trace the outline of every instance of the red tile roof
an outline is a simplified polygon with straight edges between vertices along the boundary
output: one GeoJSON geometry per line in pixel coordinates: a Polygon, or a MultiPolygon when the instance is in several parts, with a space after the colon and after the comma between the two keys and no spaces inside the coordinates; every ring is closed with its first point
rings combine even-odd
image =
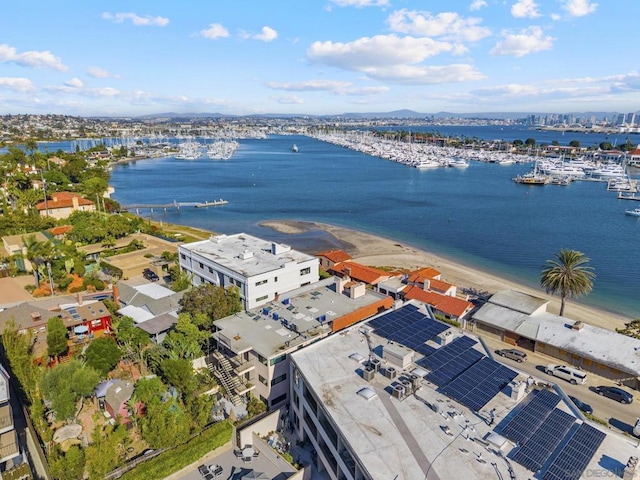
{"type": "Polygon", "coordinates": [[[53,227],[48,230],[53,236],[63,235],[67,233],[73,229],[73,225],[62,225],[64,226],[59,226],[53,227]]]}
{"type": "Polygon", "coordinates": [[[425,267],[414,271],[409,274],[407,281],[409,283],[424,283],[425,279],[438,279],[442,273],[432,267],[425,267]]]}
{"type": "Polygon", "coordinates": [[[426,291],[417,286],[412,286],[406,290],[404,295],[407,300],[413,299],[429,305],[445,314],[458,318],[460,317],[472,309],[473,305],[469,302],[458,298],[433,292],[426,291]]]}
{"type": "Polygon", "coordinates": [[[374,285],[389,278],[391,276],[388,272],[364,265],[351,261],[345,261],[347,262],[342,262],[333,266],[332,270],[339,274],[350,276],[353,279],[372,285],[374,285]]]}
{"type": "Polygon", "coordinates": [[[429,290],[445,293],[454,286],[453,285],[447,282],[433,278],[429,280],[429,290]]]}
{"type": "MultiPolygon", "coordinates": [[[[47,209],[73,208],[74,204],[74,198],[77,199],[78,205],[83,206],[94,205],[94,203],[78,194],[70,192],[58,192],[53,194],[51,199],[47,201],[47,209]]],[[[45,210],[45,201],[37,203],[36,208],[39,210],[45,210]]]]}
{"type": "Polygon", "coordinates": [[[319,253],[315,256],[319,257],[323,257],[327,258],[330,262],[336,263],[343,262],[351,259],[350,255],[339,249],[331,250],[319,253]]]}

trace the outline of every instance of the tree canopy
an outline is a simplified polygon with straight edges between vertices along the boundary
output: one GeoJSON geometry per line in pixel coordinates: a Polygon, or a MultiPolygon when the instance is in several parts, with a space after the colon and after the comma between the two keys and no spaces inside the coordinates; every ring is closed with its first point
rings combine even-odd
{"type": "Polygon", "coordinates": [[[92,341],[85,351],[85,357],[87,365],[93,368],[97,371],[104,377],[111,371],[120,360],[122,356],[122,352],[117,345],[111,338],[105,337],[101,337],[92,341]]]}
{"type": "Polygon", "coordinates": [[[58,317],[51,317],[47,322],[47,352],[50,357],[57,357],[68,352],[67,337],[67,330],[62,319],[58,317]]]}
{"type": "Polygon", "coordinates": [[[209,284],[196,287],[185,293],[180,302],[183,311],[192,315],[201,314],[205,314],[209,320],[209,324],[204,327],[210,329],[213,321],[233,314],[242,310],[242,302],[237,287],[232,287],[226,288],[209,284]]]}
{"type": "Polygon", "coordinates": [[[569,298],[588,294],[592,289],[595,276],[593,268],[588,265],[589,259],[581,252],[575,250],[561,249],[559,253],[555,254],[555,259],[547,260],[546,265],[541,272],[540,283],[547,293],[561,296],[561,306],[559,314],[562,316],[564,312],[566,298],[569,298]]]}

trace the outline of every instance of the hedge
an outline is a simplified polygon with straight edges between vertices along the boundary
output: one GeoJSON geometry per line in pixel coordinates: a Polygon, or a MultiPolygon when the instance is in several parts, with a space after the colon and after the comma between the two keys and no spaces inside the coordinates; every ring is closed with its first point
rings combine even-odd
{"type": "Polygon", "coordinates": [[[215,424],[187,442],[163,453],[147,461],[140,464],[120,477],[123,480],[156,480],[165,477],[198,461],[208,453],[225,444],[231,440],[233,429],[232,423],[224,421],[215,424]]]}

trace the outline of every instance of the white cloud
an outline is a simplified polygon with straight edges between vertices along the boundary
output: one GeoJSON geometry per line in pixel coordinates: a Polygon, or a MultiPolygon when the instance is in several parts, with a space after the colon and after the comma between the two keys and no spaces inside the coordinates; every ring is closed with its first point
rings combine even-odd
{"type": "Polygon", "coordinates": [[[478,25],[483,21],[479,18],[475,18],[471,17],[467,18],[460,17],[458,13],[452,12],[443,12],[434,16],[429,12],[410,11],[406,9],[402,9],[392,13],[388,18],[387,21],[391,29],[397,32],[429,37],[441,37],[445,39],[455,39],[461,41],[468,41],[475,42],[490,35],[491,31],[488,28],[478,25]]]}
{"type": "Polygon", "coordinates": [[[219,23],[211,23],[208,28],[200,31],[200,34],[204,37],[210,39],[225,38],[229,37],[229,33],[227,29],[223,25],[219,23]]]}
{"type": "Polygon", "coordinates": [[[481,9],[482,8],[487,6],[487,2],[484,0],[473,0],[469,8],[472,11],[476,11],[481,9]]]}
{"type": "Polygon", "coordinates": [[[554,38],[549,36],[544,36],[541,27],[533,26],[514,34],[506,32],[502,34],[503,40],[499,41],[490,53],[493,55],[512,55],[519,57],[532,53],[552,49],[554,38]]]}
{"type": "Polygon", "coordinates": [[[389,0],[331,0],[332,3],[340,7],[355,7],[359,8],[373,6],[389,6],[389,0]]]}
{"type": "Polygon", "coordinates": [[[535,18],[540,16],[540,13],[538,11],[538,6],[534,0],[518,0],[511,8],[511,13],[514,17],[521,18],[535,18]]]}
{"type": "Polygon", "coordinates": [[[409,63],[418,63],[429,57],[445,52],[450,52],[454,48],[452,44],[443,42],[438,42],[429,38],[417,38],[409,36],[401,37],[394,35],[382,35],[373,37],[364,37],[349,43],[344,43],[327,41],[323,42],[314,42],[307,51],[308,58],[313,62],[332,66],[351,71],[363,71],[371,67],[382,66],[394,66],[409,63]]]}
{"type": "Polygon", "coordinates": [[[117,76],[111,74],[107,71],[99,67],[93,67],[95,66],[91,67],[87,67],[87,75],[94,78],[117,78],[117,76]]]}
{"type": "Polygon", "coordinates": [[[122,23],[127,20],[130,20],[134,26],[158,26],[163,27],[169,24],[169,18],[158,16],[154,17],[149,15],[142,16],[129,12],[112,14],[108,12],[104,12],[101,17],[106,20],[110,20],[116,23],[122,23]]]}
{"type": "Polygon", "coordinates": [[[301,98],[294,94],[290,94],[288,95],[274,96],[270,98],[278,103],[287,105],[298,104],[302,104],[305,102],[301,98]]]}
{"type": "Polygon", "coordinates": [[[278,34],[274,29],[268,26],[264,26],[261,31],[261,33],[253,36],[254,39],[266,42],[269,42],[274,40],[277,38],[278,34]]]}
{"type": "Polygon", "coordinates": [[[375,95],[389,91],[389,88],[385,86],[367,87],[355,87],[352,83],[343,81],[319,80],[311,80],[302,82],[269,82],[265,85],[273,89],[278,90],[302,92],[325,91],[341,95],[366,96],[375,95]]]}
{"type": "Polygon", "coordinates": [[[0,88],[12,90],[24,93],[34,90],[32,82],[29,79],[16,77],[0,77],[0,88]]]}
{"type": "Polygon", "coordinates": [[[0,44],[0,63],[13,63],[27,67],[53,69],[53,70],[64,71],[68,68],[62,63],[60,59],[48,51],[29,51],[22,53],[17,53],[15,48],[10,46],[7,44],[0,44]]]}
{"type": "Polygon", "coordinates": [[[82,81],[79,78],[75,77],[65,82],[65,85],[70,87],[77,88],[82,88],[84,85],[82,81]]]}
{"type": "Polygon", "coordinates": [[[587,0],[566,0],[564,4],[563,9],[567,11],[570,16],[575,17],[580,17],[585,16],[596,11],[598,4],[587,0]]]}
{"type": "Polygon", "coordinates": [[[248,32],[242,31],[239,34],[241,38],[248,39],[261,40],[259,41],[269,42],[277,38],[278,34],[274,29],[268,26],[264,26],[259,34],[252,34],[248,32]]]}
{"type": "Polygon", "coordinates": [[[346,70],[362,72],[372,79],[409,84],[427,84],[478,80],[484,77],[470,65],[459,64],[455,65],[433,66],[416,65],[427,58],[443,52],[451,52],[456,50],[456,46],[449,43],[439,42],[426,37],[418,38],[408,36],[400,38],[396,35],[365,37],[350,43],[316,42],[306,51],[310,62],[327,65],[346,70]]]}

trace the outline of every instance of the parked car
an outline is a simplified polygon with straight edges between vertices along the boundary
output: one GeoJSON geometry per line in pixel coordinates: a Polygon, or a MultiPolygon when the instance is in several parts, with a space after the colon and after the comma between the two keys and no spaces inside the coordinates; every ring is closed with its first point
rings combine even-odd
{"type": "Polygon", "coordinates": [[[591,414],[593,413],[593,409],[590,405],[583,402],[577,398],[573,396],[569,396],[569,398],[576,406],[581,411],[586,414],[591,414]]]}
{"type": "Polygon", "coordinates": [[[550,375],[556,376],[565,380],[573,384],[583,384],[586,382],[587,378],[586,374],[580,370],[575,368],[564,365],[559,365],[549,364],[545,369],[546,373],[550,375]]]}
{"type": "Polygon", "coordinates": [[[157,274],[152,270],[148,268],[143,269],[143,274],[144,278],[150,281],[154,282],[159,280],[159,278],[157,274]]]}
{"type": "Polygon", "coordinates": [[[623,404],[628,404],[632,403],[633,399],[633,395],[626,391],[621,388],[613,386],[598,386],[593,390],[600,395],[610,398],[619,402],[623,404]]]}
{"type": "Polygon", "coordinates": [[[500,356],[514,360],[520,363],[527,360],[527,355],[526,353],[516,349],[502,349],[495,352],[495,353],[500,356]]]}

